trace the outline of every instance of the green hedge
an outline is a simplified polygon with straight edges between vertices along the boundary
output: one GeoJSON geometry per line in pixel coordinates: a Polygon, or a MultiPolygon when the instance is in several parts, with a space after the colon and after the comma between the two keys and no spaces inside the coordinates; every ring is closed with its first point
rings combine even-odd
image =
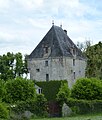
{"type": "Polygon", "coordinates": [[[54,81],[45,82],[47,81],[39,82],[35,82],[35,84],[42,88],[42,92],[45,96],[45,98],[49,101],[56,101],[56,96],[59,91],[59,87],[60,88],[62,83],[67,83],[67,81],[66,80],[62,80],[58,81],[57,79],[57,81],[53,80],[54,81]]]}
{"type": "Polygon", "coordinates": [[[30,111],[31,112],[33,116],[40,117],[46,117],[48,114],[47,100],[45,98],[43,94],[39,94],[35,100],[23,101],[18,101],[14,106],[13,104],[10,108],[11,112],[10,114],[10,118],[16,119],[19,120],[17,118],[21,119],[19,117],[23,118],[24,117],[23,113],[26,111],[30,111]]]}
{"type": "Polygon", "coordinates": [[[67,104],[72,110],[75,114],[81,114],[94,113],[101,113],[102,111],[102,100],[91,100],[93,101],[86,100],[82,100],[72,99],[68,99],[67,104]]]}

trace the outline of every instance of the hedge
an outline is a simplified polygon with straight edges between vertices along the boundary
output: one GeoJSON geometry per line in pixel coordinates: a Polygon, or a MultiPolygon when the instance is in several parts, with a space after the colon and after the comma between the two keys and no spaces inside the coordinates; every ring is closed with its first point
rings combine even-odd
{"type": "Polygon", "coordinates": [[[86,114],[89,113],[87,114],[92,113],[101,113],[102,111],[102,100],[90,100],[92,101],[86,100],[79,100],[70,98],[69,100],[68,98],[67,104],[72,110],[75,114],[86,114]]]}
{"type": "Polygon", "coordinates": [[[35,82],[35,84],[42,88],[42,92],[45,96],[45,98],[49,101],[56,101],[56,96],[59,91],[59,87],[60,88],[62,83],[67,83],[67,81],[66,80],[62,80],[58,81],[59,80],[52,80],[54,81],[50,81],[46,82],[47,81],[39,82],[35,82]]]}
{"type": "Polygon", "coordinates": [[[10,118],[16,119],[19,120],[16,118],[20,118],[19,119],[24,117],[24,112],[26,111],[30,111],[31,112],[33,116],[40,117],[46,117],[48,114],[47,100],[45,98],[43,94],[39,94],[35,100],[23,101],[18,101],[15,105],[11,105],[10,107],[11,113],[10,114],[10,118]]]}

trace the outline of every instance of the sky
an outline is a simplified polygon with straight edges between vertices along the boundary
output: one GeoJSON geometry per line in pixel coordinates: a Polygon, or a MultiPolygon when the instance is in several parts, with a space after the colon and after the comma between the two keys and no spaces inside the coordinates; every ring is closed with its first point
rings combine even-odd
{"type": "Polygon", "coordinates": [[[96,44],[100,41],[102,41],[102,0],[0,0],[0,55],[6,54],[7,52],[11,52],[15,53],[20,52],[24,55],[27,54],[29,55],[45,35],[52,26],[52,22],[54,19],[54,25],[58,26],[62,25],[62,28],[67,30],[67,32],[68,36],[72,39],[74,43],[81,42],[85,42],[86,40],[90,40],[92,44],[96,44]]]}

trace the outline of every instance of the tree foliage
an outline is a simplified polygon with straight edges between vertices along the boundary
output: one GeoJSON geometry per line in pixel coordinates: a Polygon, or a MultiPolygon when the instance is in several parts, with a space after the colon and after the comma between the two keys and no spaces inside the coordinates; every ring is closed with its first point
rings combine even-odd
{"type": "Polygon", "coordinates": [[[2,100],[4,96],[5,92],[4,83],[4,81],[0,79],[0,100],[2,100]]]}
{"type": "Polygon", "coordinates": [[[97,100],[102,100],[102,82],[101,81],[94,78],[89,78],[91,79],[87,78],[80,78],[82,79],[78,79],[73,87],[71,91],[71,97],[77,99],[81,99],[92,100],[99,99],[97,100]]]}
{"type": "Polygon", "coordinates": [[[86,74],[87,77],[96,77],[100,79],[102,79],[102,44],[100,41],[98,44],[91,46],[87,47],[86,52],[85,53],[87,57],[87,61],[86,74]]]}
{"type": "Polygon", "coordinates": [[[67,101],[67,100],[70,95],[70,89],[68,88],[68,84],[66,83],[62,83],[60,89],[59,87],[59,91],[57,95],[57,98],[56,98],[58,102],[60,102],[61,105],[63,105],[63,103],[67,101]]]}
{"type": "Polygon", "coordinates": [[[7,106],[3,103],[0,102],[0,119],[7,119],[8,117],[8,113],[9,113],[7,109],[7,106]]]}
{"type": "Polygon", "coordinates": [[[6,81],[6,80],[16,78],[18,76],[23,76],[24,72],[26,75],[28,72],[27,66],[27,62],[25,58],[24,61],[21,53],[18,53],[14,54],[9,52],[8,51],[7,55],[3,54],[5,55],[0,56],[0,78],[6,81]]]}
{"type": "Polygon", "coordinates": [[[9,103],[16,103],[18,101],[25,101],[30,99],[34,99],[36,96],[36,94],[33,81],[24,79],[22,78],[17,78],[14,80],[8,80],[5,85],[6,93],[5,97],[6,95],[5,101],[9,103]]]}
{"type": "Polygon", "coordinates": [[[11,109],[15,114],[19,114],[20,115],[24,113],[26,111],[31,111],[29,112],[33,113],[34,116],[38,116],[43,117],[47,115],[48,114],[47,111],[48,111],[47,107],[48,109],[47,105],[47,101],[43,94],[38,94],[36,98],[36,99],[33,100],[31,99],[27,101],[18,101],[15,105],[15,107],[11,107],[11,109]]]}

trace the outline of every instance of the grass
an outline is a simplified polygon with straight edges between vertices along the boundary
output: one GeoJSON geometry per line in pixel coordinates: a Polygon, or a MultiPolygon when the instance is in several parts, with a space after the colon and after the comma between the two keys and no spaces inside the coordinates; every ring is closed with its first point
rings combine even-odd
{"type": "Polygon", "coordinates": [[[46,118],[34,119],[30,119],[33,120],[102,120],[102,114],[94,114],[96,115],[92,114],[94,115],[81,115],[69,117],[55,118],[46,118]]]}

